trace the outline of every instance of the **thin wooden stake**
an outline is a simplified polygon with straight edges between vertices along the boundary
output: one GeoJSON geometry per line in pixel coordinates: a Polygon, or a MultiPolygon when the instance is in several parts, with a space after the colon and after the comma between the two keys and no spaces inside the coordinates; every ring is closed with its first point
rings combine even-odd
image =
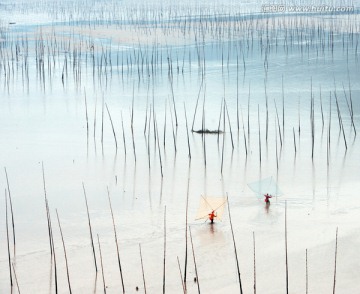
{"type": "Polygon", "coordinates": [[[165,276],[166,270],[166,207],[165,205],[164,214],[164,248],[163,265],[163,294],[165,293],[166,275],[165,276]]]}
{"type": "Polygon", "coordinates": [[[253,286],[254,290],[254,294],[256,294],[256,252],[255,248],[256,250],[255,243],[255,232],[253,232],[253,244],[254,260],[254,284],[253,286]]]}
{"type": "Polygon", "coordinates": [[[88,206],[84,183],[82,183],[83,187],[83,189],[85,200],[87,212],[88,220],[89,229],[91,242],[93,253],[94,261],[96,272],[98,271],[96,259],[95,249],[93,240],[93,236],[92,231],[90,218],[88,206]]]}
{"type": "Polygon", "coordinates": [[[191,130],[193,133],[194,129],[194,126],[196,113],[197,109],[200,96],[201,89],[203,84],[203,80],[202,80],[199,90],[196,104],[194,112],[192,126],[191,130]]]}
{"type": "Polygon", "coordinates": [[[198,291],[199,294],[200,294],[200,290],[198,274],[196,262],[195,253],[193,243],[191,231],[190,225],[189,227],[189,231],[191,243],[192,248],[193,258],[195,270],[196,280],[198,291]]]}
{"type": "Polygon", "coordinates": [[[57,209],[56,208],[56,213],[59,227],[62,241],[64,252],[65,261],[66,267],[67,276],[69,291],[70,294],[72,293],[70,279],[68,264],[67,256],[66,251],[65,243],[64,240],[61,226],[59,218],[57,209]]]}
{"type": "Polygon", "coordinates": [[[125,136],[124,127],[123,120],[122,111],[121,113],[121,120],[122,126],[123,140],[124,148],[125,158],[126,156],[126,143],[125,136]]]}
{"type": "Polygon", "coordinates": [[[113,123],[110,112],[106,103],[105,102],[106,109],[111,123],[112,129],[112,130],[114,137],[116,148],[117,149],[118,149],[117,140],[115,131],[113,123]]]}
{"type": "Polygon", "coordinates": [[[101,267],[102,271],[103,287],[104,293],[106,293],[106,286],[104,272],[103,264],[102,255],[100,242],[99,237],[99,236],[97,233],[98,242],[100,257],[101,267]]]}
{"type": "Polygon", "coordinates": [[[230,135],[231,137],[232,149],[234,149],[234,145],[232,131],[230,119],[228,109],[225,98],[224,101],[224,102],[226,110],[228,120],[230,135]]]}
{"type": "Polygon", "coordinates": [[[184,103],[184,110],[185,114],[186,126],[187,137],[188,147],[188,154],[190,161],[191,159],[191,152],[190,145],[189,136],[188,123],[186,111],[185,102],[184,103]]]}
{"type": "Polygon", "coordinates": [[[334,268],[334,272],[333,289],[333,294],[335,294],[336,283],[336,279],[337,263],[337,253],[338,245],[337,247],[338,241],[338,228],[337,226],[336,232],[336,236],[335,253],[335,257],[334,268]]]}
{"type": "Polygon", "coordinates": [[[50,215],[49,210],[47,197],[46,188],[45,178],[44,167],[43,162],[42,164],[42,170],[43,182],[44,196],[46,211],[48,227],[49,242],[51,255],[53,255],[52,237],[52,233],[50,215]]]}
{"type": "Polygon", "coordinates": [[[308,294],[308,249],[306,249],[306,294],[308,294]]]}
{"type": "Polygon", "coordinates": [[[13,240],[14,252],[14,256],[15,254],[16,244],[15,231],[14,217],[12,201],[8,176],[7,172],[6,167],[4,167],[6,178],[7,184],[7,188],[9,200],[11,216],[12,226],[13,240]]]}
{"type": "Polygon", "coordinates": [[[240,294],[242,294],[243,293],[241,279],[239,263],[238,258],[237,251],[234,234],[231,218],[230,207],[228,196],[227,195],[228,211],[229,215],[229,219],[231,230],[233,242],[234,247],[234,251],[236,262],[238,278],[240,290],[240,294]]]}
{"type": "Polygon", "coordinates": [[[122,284],[122,288],[124,294],[125,293],[125,289],[124,284],[122,270],[120,258],[118,241],[117,234],[114,217],[112,206],[111,202],[110,195],[108,187],[107,186],[107,191],[109,203],[111,215],[112,217],[113,226],[115,242],[116,243],[117,255],[118,263],[120,274],[122,284]]]}
{"type": "Polygon", "coordinates": [[[13,270],[16,283],[18,291],[19,294],[20,294],[20,290],[17,277],[14,264],[13,262],[12,265],[13,270]]]}
{"type": "Polygon", "coordinates": [[[183,291],[184,294],[186,293],[184,282],[182,279],[182,275],[181,268],[179,260],[179,258],[177,255],[177,260],[178,264],[179,272],[182,285],[183,291]]]}
{"type": "Polygon", "coordinates": [[[285,249],[286,267],[286,293],[288,294],[289,292],[288,272],[288,258],[287,241],[287,203],[285,200],[285,249]]]}
{"type": "Polygon", "coordinates": [[[144,270],[143,261],[141,248],[141,244],[139,244],[140,258],[141,262],[142,274],[143,280],[144,290],[145,294],[146,294],[146,288],[145,277],[144,270]]]}
{"type": "Polygon", "coordinates": [[[5,208],[6,226],[6,231],[7,241],[8,257],[9,273],[10,277],[10,281],[11,289],[13,286],[12,272],[11,267],[11,258],[10,251],[9,238],[8,221],[8,213],[7,196],[7,192],[5,188],[5,208]]]}

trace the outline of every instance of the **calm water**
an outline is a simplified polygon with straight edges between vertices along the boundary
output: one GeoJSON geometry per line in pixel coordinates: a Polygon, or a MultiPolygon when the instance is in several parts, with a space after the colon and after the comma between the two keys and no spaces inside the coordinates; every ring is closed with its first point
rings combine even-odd
{"type": "MultiPolygon", "coordinates": [[[[290,288],[293,293],[304,293],[306,285],[305,253],[308,248],[309,291],[323,293],[331,291],[333,284],[335,233],[339,228],[337,282],[337,293],[355,293],[359,276],[357,250],[360,241],[357,235],[359,207],[357,199],[360,152],[357,131],[360,109],[359,59],[358,44],[359,38],[358,15],[356,11],[350,15],[262,14],[260,4],[241,5],[234,1],[224,4],[215,1],[204,4],[189,2],[138,5],[124,1],[119,3],[90,1],[53,3],[41,1],[31,5],[5,1],[1,8],[2,26],[0,96],[1,137],[0,160],[7,171],[15,221],[16,249],[14,253],[10,228],[10,253],[21,291],[27,293],[55,293],[55,271],[50,255],[42,173],[43,163],[54,237],[59,293],[68,292],[64,254],[56,213],[57,208],[64,236],[72,291],[79,293],[101,293],[103,289],[97,233],[100,238],[107,292],[116,294],[121,287],[112,222],[107,194],[109,188],[115,219],[126,291],[130,294],[143,285],[139,247],[141,243],[147,292],[157,293],[162,289],[164,216],[166,207],[166,290],[171,293],[182,293],[177,257],[184,273],[186,212],[186,199],[189,195],[188,222],[191,228],[201,289],[206,292],[233,293],[238,291],[237,273],[228,214],[213,226],[194,220],[201,195],[229,196],[244,292],[253,291],[253,231],[256,237],[257,289],[259,293],[285,293],[284,207],[287,201],[290,288]],[[268,210],[246,184],[269,176],[276,179],[284,195],[274,200],[268,210]],[[206,128],[211,130],[224,129],[224,97],[226,101],[224,134],[203,136],[187,131],[184,106],[190,131],[198,98],[194,129],[206,128]],[[82,183],[87,194],[99,272],[95,273],[82,183]],[[191,152],[189,161],[187,133],[191,152]],[[312,158],[312,134],[314,145],[312,158]]],[[[5,205],[0,205],[0,293],[10,293],[5,214],[5,205]]],[[[190,293],[196,293],[195,274],[189,239],[187,287],[190,293]]],[[[4,171],[0,181],[5,194],[7,183],[4,171]]]]}

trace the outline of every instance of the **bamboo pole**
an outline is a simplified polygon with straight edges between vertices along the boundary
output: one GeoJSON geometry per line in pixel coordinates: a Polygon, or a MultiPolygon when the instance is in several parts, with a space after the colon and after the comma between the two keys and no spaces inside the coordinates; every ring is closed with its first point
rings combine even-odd
{"type": "Polygon", "coordinates": [[[232,149],[234,149],[234,145],[232,131],[230,119],[228,109],[225,98],[224,101],[224,102],[226,110],[228,121],[230,134],[232,146],[232,149]]]}
{"type": "Polygon", "coordinates": [[[183,292],[185,294],[186,292],[185,285],[184,287],[184,282],[182,278],[181,265],[180,267],[179,257],[177,256],[178,267],[179,269],[180,279],[182,284],[183,292]]]}
{"type": "Polygon", "coordinates": [[[103,288],[105,294],[106,294],[106,286],[104,272],[103,262],[102,255],[101,247],[100,242],[99,236],[97,233],[98,244],[100,257],[101,267],[102,272],[103,288]]]}
{"type": "Polygon", "coordinates": [[[198,274],[196,261],[194,248],[193,243],[191,231],[190,225],[189,227],[189,231],[191,243],[192,248],[193,258],[195,270],[196,280],[198,291],[199,294],[200,294],[200,288],[198,274]]]}
{"type": "Polygon", "coordinates": [[[259,154],[260,166],[261,164],[262,159],[261,154],[261,136],[260,121],[259,107],[259,103],[258,105],[258,125],[259,131],[258,131],[259,147],[259,154]]]}
{"type": "Polygon", "coordinates": [[[308,294],[308,249],[306,249],[306,294],[308,294]]]}
{"type": "Polygon", "coordinates": [[[230,207],[228,196],[227,195],[228,211],[229,215],[229,219],[232,236],[233,243],[234,247],[234,251],[236,262],[237,272],[238,276],[239,286],[240,294],[242,294],[243,293],[242,286],[240,271],[239,263],[238,258],[237,251],[234,234],[231,218],[230,207]]]}
{"type": "Polygon", "coordinates": [[[12,266],[14,274],[16,284],[18,292],[20,294],[20,289],[16,273],[14,263],[12,263],[12,266]]]}
{"type": "Polygon", "coordinates": [[[90,236],[91,242],[93,253],[94,263],[96,272],[98,271],[96,259],[95,249],[94,245],[93,236],[91,225],[90,216],[88,206],[86,193],[84,183],[82,183],[84,195],[86,205],[88,221],[90,236]]]}
{"type": "Polygon", "coordinates": [[[115,131],[113,123],[109,109],[106,103],[105,104],[106,108],[110,121],[112,128],[112,130],[115,142],[116,147],[116,151],[118,149],[117,140],[115,131]]]}
{"type": "Polygon", "coordinates": [[[147,293],[146,290],[146,286],[145,277],[144,270],[143,261],[141,248],[141,244],[139,244],[140,259],[141,261],[142,275],[143,279],[144,291],[145,294],[147,293]]]}
{"type": "Polygon", "coordinates": [[[7,196],[7,191],[5,188],[5,211],[6,223],[6,227],[7,245],[8,257],[9,273],[11,289],[12,289],[13,285],[12,273],[11,266],[11,257],[10,252],[9,237],[8,220],[8,213],[7,196]]]}
{"type": "Polygon", "coordinates": [[[287,240],[287,203],[285,200],[285,249],[286,267],[286,292],[287,294],[289,293],[289,289],[288,272],[288,257],[287,240]]]}
{"type": "Polygon", "coordinates": [[[157,143],[159,158],[161,172],[161,176],[163,179],[163,171],[162,160],[161,156],[160,143],[158,131],[158,128],[156,118],[154,113],[155,128],[154,132],[155,134],[155,130],[158,138],[157,143]]]}
{"type": "Polygon", "coordinates": [[[336,284],[336,280],[337,264],[337,258],[338,242],[338,228],[336,228],[336,239],[335,250],[335,254],[334,271],[333,288],[333,294],[335,294],[336,284]]]}
{"type": "Polygon", "coordinates": [[[201,89],[203,84],[203,80],[202,80],[199,90],[196,104],[194,112],[192,126],[191,130],[193,133],[194,129],[194,126],[196,114],[199,100],[200,96],[201,89]]]}
{"type": "Polygon", "coordinates": [[[108,188],[107,186],[107,191],[109,203],[110,210],[113,224],[114,235],[116,246],[117,252],[117,256],[119,269],[121,280],[123,293],[125,293],[124,281],[123,278],[121,262],[120,258],[118,241],[117,234],[114,217],[111,201],[110,197],[110,193],[108,188]]]}
{"type": "Polygon", "coordinates": [[[164,212],[164,243],[163,260],[163,294],[165,294],[166,277],[165,272],[166,274],[166,207],[165,205],[164,212]]]}
{"type": "Polygon", "coordinates": [[[4,168],[5,174],[6,176],[7,188],[9,200],[11,216],[12,228],[13,237],[14,255],[15,255],[16,250],[16,246],[15,229],[14,217],[13,208],[11,195],[9,181],[7,171],[5,166],[4,168]]]}
{"type": "Polygon", "coordinates": [[[57,209],[56,208],[56,213],[59,227],[62,241],[64,253],[66,268],[69,291],[70,294],[72,293],[70,279],[68,264],[68,260],[67,257],[65,244],[64,239],[60,222],[57,209]]]}
{"type": "Polygon", "coordinates": [[[126,145],[125,134],[123,120],[122,111],[121,114],[121,121],[122,125],[123,141],[124,147],[125,159],[126,157],[126,145]]]}
{"type": "Polygon", "coordinates": [[[189,134],[188,123],[186,111],[185,102],[184,103],[184,110],[185,114],[186,128],[187,137],[188,149],[188,156],[191,161],[191,152],[190,145],[189,134]]]}
{"type": "Polygon", "coordinates": [[[256,294],[256,254],[255,239],[255,232],[253,232],[253,244],[254,260],[254,283],[253,288],[254,290],[254,294],[256,294]]]}
{"type": "Polygon", "coordinates": [[[46,211],[48,228],[48,232],[50,249],[51,255],[53,255],[52,237],[52,233],[50,215],[49,210],[47,197],[46,188],[45,178],[44,167],[43,162],[42,165],[42,170],[43,182],[44,196],[46,211]]]}

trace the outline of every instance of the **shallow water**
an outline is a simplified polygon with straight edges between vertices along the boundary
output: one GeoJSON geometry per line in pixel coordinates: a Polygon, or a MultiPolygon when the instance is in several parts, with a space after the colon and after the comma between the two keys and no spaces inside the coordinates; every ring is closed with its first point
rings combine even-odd
{"type": "MultiPolygon", "coordinates": [[[[72,291],[81,293],[102,293],[103,287],[97,233],[100,239],[107,293],[117,293],[121,287],[112,222],[107,195],[108,186],[113,207],[126,290],[130,293],[143,286],[139,248],[141,243],[147,291],[154,294],[162,290],[163,282],[164,215],[166,206],[166,291],[182,293],[177,257],[184,273],[186,213],[186,200],[189,195],[188,221],[192,233],[200,287],[203,292],[233,293],[239,290],[228,210],[223,220],[214,225],[194,220],[201,195],[221,196],[228,194],[244,293],[253,290],[253,231],[256,243],[256,286],[259,293],[285,293],[285,245],[284,232],[285,202],[287,207],[289,287],[292,293],[304,293],[306,285],[306,248],[308,252],[308,292],[324,293],[332,290],[333,284],[336,228],[338,228],[337,293],[355,293],[359,276],[357,250],[360,241],[357,236],[359,207],[357,199],[360,152],[346,99],[351,100],[355,127],[359,122],[360,105],[358,99],[360,92],[357,44],[359,37],[358,29],[350,36],[346,20],[334,36],[334,45],[319,51],[321,42],[329,43],[325,18],[317,18],[326,34],[325,38],[310,38],[312,31],[304,29],[304,43],[293,42],[289,47],[284,46],[284,30],[275,30],[277,37],[270,40],[267,64],[254,25],[244,32],[254,32],[253,44],[247,48],[248,37],[239,34],[229,39],[215,40],[208,34],[205,43],[195,42],[192,35],[182,44],[166,44],[164,35],[156,47],[151,43],[117,43],[107,37],[93,39],[77,30],[82,27],[78,22],[70,26],[77,33],[66,39],[61,28],[69,23],[56,23],[58,46],[53,58],[44,53],[44,76],[38,71],[33,37],[37,28],[37,11],[33,8],[30,21],[9,26],[7,35],[17,41],[28,31],[28,76],[24,68],[24,52],[12,68],[10,55],[2,54],[0,113],[1,161],[8,174],[16,231],[16,250],[15,255],[10,234],[10,251],[20,290],[26,293],[49,293],[55,291],[55,270],[50,255],[42,173],[44,164],[46,194],[49,202],[54,238],[59,293],[68,292],[64,255],[55,209],[59,213],[67,254],[72,291]],[[276,179],[284,195],[273,200],[269,209],[246,185],[269,175],[276,179]],[[191,157],[189,161],[184,104],[190,130],[198,94],[200,98],[193,129],[201,129],[204,108],[205,128],[217,130],[222,102],[225,96],[229,117],[225,112],[225,134],[205,135],[189,132],[191,157]],[[82,182],[87,195],[97,257],[98,275],[95,274],[82,182]],[[311,96],[314,100],[314,154],[312,159],[311,96]],[[94,44],[96,63],[94,72],[91,51],[84,43],[94,44]],[[338,101],[344,132],[340,130],[335,94],[338,101]],[[108,107],[116,135],[117,150],[105,102],[108,107]],[[76,57],[63,40],[82,52],[76,57]],[[171,59],[173,83],[169,82],[169,64],[167,58],[171,59]],[[63,79],[65,57],[68,61],[68,72],[63,79]],[[152,71],[150,61],[156,51],[157,58],[152,71]],[[176,128],[174,102],[179,123],[176,128]],[[105,55],[113,61],[105,65],[105,55]],[[134,144],[131,129],[132,108],[134,144]],[[123,139],[122,119],[124,124],[125,150],[123,139]],[[239,108],[239,130],[236,124],[239,108]],[[10,71],[4,70],[8,63],[9,59],[10,71]],[[87,134],[86,109],[89,129],[87,134]]],[[[5,208],[2,204],[0,224],[0,292],[10,292],[6,233],[5,208]]],[[[188,293],[196,293],[194,262],[188,239],[188,293]]],[[[189,18],[196,19],[196,10],[184,2],[183,9],[193,13],[189,18]]],[[[143,40],[144,31],[125,28],[143,40]]],[[[14,43],[3,43],[2,52],[10,52],[14,43]]],[[[178,39],[178,30],[169,30],[169,39],[178,39]]],[[[5,173],[0,178],[1,188],[7,189],[5,173]]],[[[203,11],[218,7],[226,11],[227,7],[214,3],[203,11]]],[[[54,40],[44,33],[45,47],[54,40]]],[[[44,18],[43,32],[49,31],[48,20],[44,18]]],[[[94,20],[94,30],[104,28],[94,20]]],[[[223,112],[219,129],[224,130],[223,112]]],[[[227,28],[228,17],[221,25],[227,28]]],[[[125,27],[113,26],[123,32],[125,27]]],[[[282,19],[273,14],[270,19],[282,19]]]]}

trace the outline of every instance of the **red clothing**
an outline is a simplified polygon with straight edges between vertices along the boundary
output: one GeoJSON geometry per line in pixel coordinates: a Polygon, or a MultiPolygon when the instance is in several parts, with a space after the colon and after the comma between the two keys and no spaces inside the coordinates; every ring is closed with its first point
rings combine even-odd
{"type": "Polygon", "coordinates": [[[272,196],[268,194],[265,194],[267,195],[263,195],[265,196],[265,200],[263,200],[267,203],[271,201],[268,200],[273,197],[272,196]]]}
{"type": "Polygon", "coordinates": [[[209,215],[209,219],[212,223],[213,221],[216,216],[215,212],[213,210],[209,215]]]}

